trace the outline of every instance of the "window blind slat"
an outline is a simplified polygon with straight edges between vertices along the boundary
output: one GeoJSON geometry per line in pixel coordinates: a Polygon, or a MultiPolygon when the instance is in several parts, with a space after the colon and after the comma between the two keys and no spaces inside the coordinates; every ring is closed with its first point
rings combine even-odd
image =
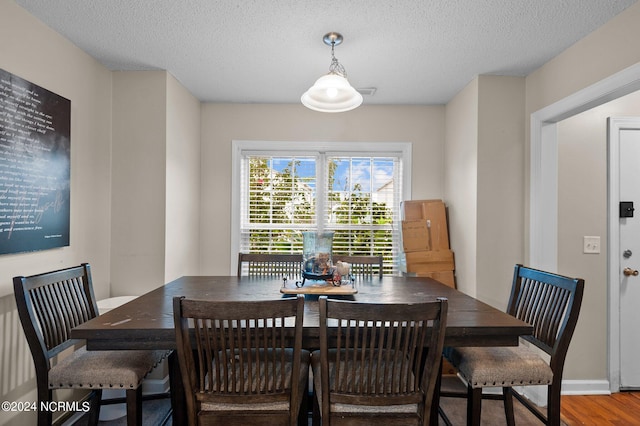
{"type": "Polygon", "coordinates": [[[254,151],[241,157],[241,209],[240,250],[244,252],[302,252],[301,230],[331,230],[335,232],[333,251],[337,254],[366,255],[383,255],[385,262],[385,273],[395,273],[400,247],[400,205],[402,190],[402,154],[385,153],[377,156],[354,152],[349,155],[327,155],[320,152],[288,156],[278,152],[259,153],[254,151]]]}

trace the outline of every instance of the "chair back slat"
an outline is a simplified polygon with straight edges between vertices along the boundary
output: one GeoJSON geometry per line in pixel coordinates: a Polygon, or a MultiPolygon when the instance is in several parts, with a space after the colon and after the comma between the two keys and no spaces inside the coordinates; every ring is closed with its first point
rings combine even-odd
{"type": "Polygon", "coordinates": [[[290,359],[286,358],[284,324],[276,318],[240,320],[216,320],[195,318],[194,322],[195,340],[195,349],[198,354],[199,365],[211,365],[215,374],[209,374],[208,369],[200,369],[200,378],[197,385],[198,392],[222,395],[250,395],[284,393],[287,389],[287,370],[281,367],[290,359]]]}
{"type": "Polygon", "coordinates": [[[330,413],[331,404],[378,405],[417,404],[416,416],[427,418],[439,368],[446,322],[447,306],[446,298],[431,302],[403,304],[372,304],[333,300],[323,296],[319,298],[320,316],[320,333],[322,413],[330,413]]]}
{"type": "Polygon", "coordinates": [[[584,286],[584,280],[576,278],[571,278],[525,267],[521,265],[516,265],[514,273],[514,279],[508,307],[508,313],[532,325],[533,329],[532,335],[522,337],[551,355],[564,357],[576,325],[581,304],[584,286]]]}
{"type": "Polygon", "coordinates": [[[352,255],[333,254],[332,258],[334,265],[339,261],[350,263],[350,272],[354,277],[361,278],[371,278],[375,276],[382,278],[384,270],[383,269],[383,256],[352,255]]]}
{"type": "Polygon", "coordinates": [[[241,275],[280,278],[286,277],[290,279],[301,278],[302,264],[302,254],[250,253],[239,253],[238,260],[238,267],[237,274],[239,278],[241,275]]]}
{"type": "Polygon", "coordinates": [[[56,322],[54,315],[54,311],[52,308],[52,303],[46,291],[46,287],[41,288],[37,288],[27,292],[29,298],[33,304],[32,313],[35,317],[35,321],[34,322],[43,337],[44,348],[51,346],[49,344],[44,342],[50,342],[56,339],[55,335],[56,331],[54,325],[56,322]]]}
{"type": "Polygon", "coordinates": [[[300,371],[302,344],[302,324],[304,308],[304,295],[296,298],[262,301],[223,302],[195,300],[175,297],[174,302],[174,316],[180,364],[188,397],[188,404],[230,402],[232,398],[236,398],[234,402],[243,404],[274,401],[290,401],[293,396],[298,394],[298,381],[291,378],[300,371]]]}
{"type": "Polygon", "coordinates": [[[14,277],[14,290],[18,310],[34,359],[48,360],[76,342],[69,337],[71,329],[97,316],[98,312],[92,285],[90,267],[87,263],[74,267],[27,277],[22,276],[14,277]]]}
{"type": "MultiPolygon", "coordinates": [[[[239,253],[238,258],[238,267],[237,274],[239,277],[245,275],[278,278],[286,277],[290,279],[302,278],[301,277],[303,259],[302,254],[276,253],[239,253]]],[[[383,256],[349,255],[333,254],[332,258],[334,265],[339,261],[348,262],[351,266],[350,271],[353,276],[359,278],[371,278],[375,276],[382,277],[384,272],[383,267],[383,256]]]]}
{"type": "Polygon", "coordinates": [[[418,356],[410,350],[424,344],[425,332],[425,322],[406,323],[402,322],[387,323],[358,321],[354,324],[346,320],[337,325],[338,338],[336,348],[335,385],[330,389],[344,394],[408,395],[416,392],[419,378],[410,372],[416,371],[422,361],[422,351],[418,356]],[[360,368],[368,372],[361,375],[360,368]]]}

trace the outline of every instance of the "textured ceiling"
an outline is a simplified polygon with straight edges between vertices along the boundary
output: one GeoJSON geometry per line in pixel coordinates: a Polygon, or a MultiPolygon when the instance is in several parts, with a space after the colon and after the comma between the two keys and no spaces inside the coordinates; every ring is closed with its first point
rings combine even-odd
{"type": "Polygon", "coordinates": [[[377,87],[375,95],[365,97],[365,104],[444,104],[477,75],[485,74],[525,76],[633,4],[636,0],[349,0],[332,2],[308,0],[14,0],[21,6],[112,70],[167,70],[201,101],[249,103],[297,103],[302,93],[319,77],[327,72],[330,62],[330,48],[323,44],[322,36],[329,31],[342,32],[345,42],[335,48],[336,56],[346,69],[351,84],[357,88],[377,87]]]}

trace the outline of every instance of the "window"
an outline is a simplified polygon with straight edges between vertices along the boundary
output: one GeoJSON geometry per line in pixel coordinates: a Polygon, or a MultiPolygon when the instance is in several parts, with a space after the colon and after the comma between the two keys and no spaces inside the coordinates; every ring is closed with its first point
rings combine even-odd
{"type": "Polygon", "coordinates": [[[406,194],[402,192],[408,184],[407,175],[410,153],[410,143],[365,144],[355,143],[314,145],[299,143],[263,143],[244,141],[234,141],[234,217],[232,244],[232,252],[289,253],[302,253],[302,230],[334,231],[333,254],[368,255],[384,255],[385,273],[394,273],[401,250],[400,233],[400,203],[406,194]],[[266,145],[270,149],[259,149],[266,145]]]}

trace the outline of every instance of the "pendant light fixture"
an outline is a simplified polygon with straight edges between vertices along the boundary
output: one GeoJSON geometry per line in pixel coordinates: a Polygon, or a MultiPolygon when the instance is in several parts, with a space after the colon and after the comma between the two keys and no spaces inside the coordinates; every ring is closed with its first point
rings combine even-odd
{"type": "Polygon", "coordinates": [[[331,32],[326,34],[323,38],[324,43],[331,46],[331,52],[332,60],[329,69],[329,73],[319,78],[312,87],[303,94],[301,98],[302,104],[308,108],[316,111],[325,112],[345,112],[356,108],[362,104],[363,100],[362,95],[351,86],[348,81],[346,72],[344,68],[338,61],[334,54],[334,48],[343,42],[343,36],[335,32],[331,32]]]}

